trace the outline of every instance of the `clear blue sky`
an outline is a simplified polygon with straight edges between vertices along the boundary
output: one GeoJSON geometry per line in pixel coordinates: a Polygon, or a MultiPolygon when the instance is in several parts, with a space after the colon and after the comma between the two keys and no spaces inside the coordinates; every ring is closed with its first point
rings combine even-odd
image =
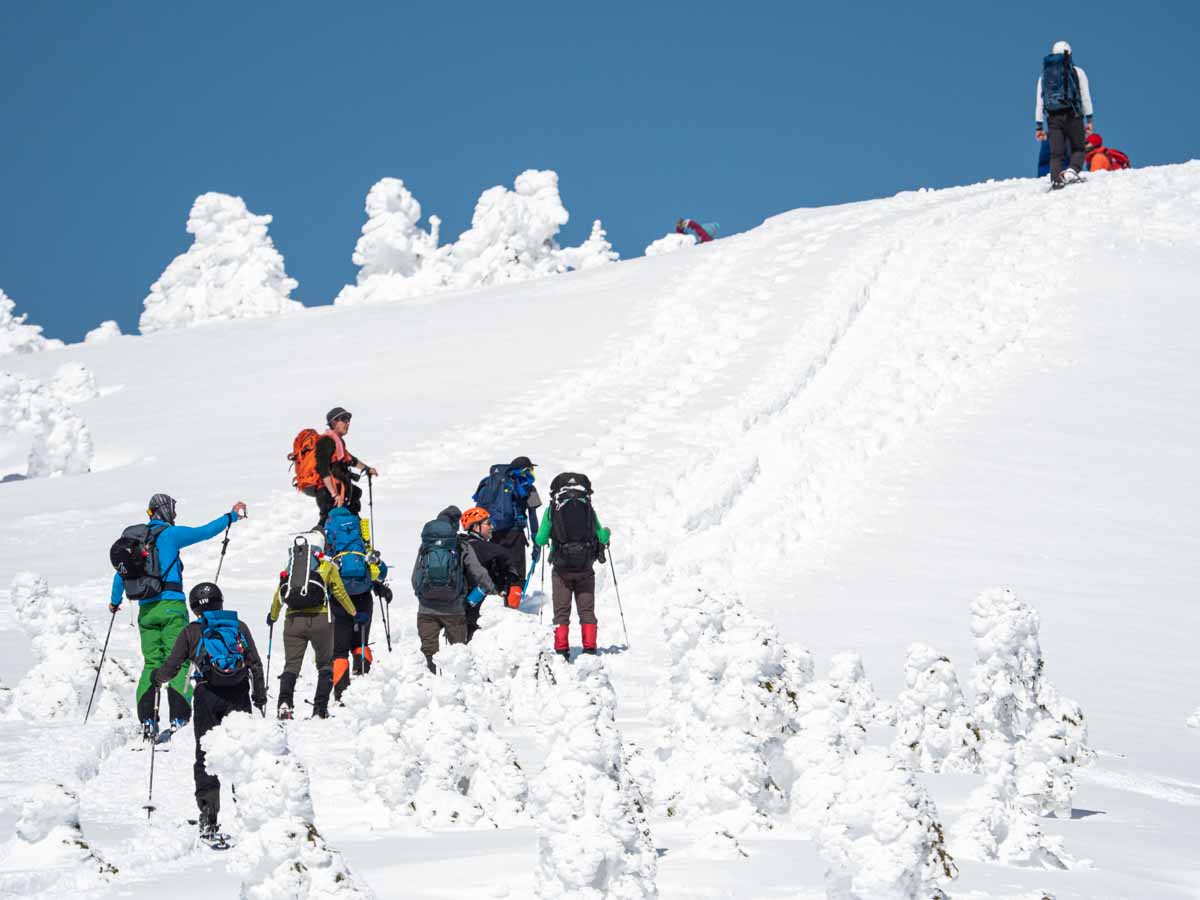
{"type": "Polygon", "coordinates": [[[191,239],[183,229],[192,200],[206,190],[242,195],[252,211],[274,215],[271,233],[305,304],[327,303],[356,274],[350,256],[362,224],[365,193],[380,176],[402,177],[429,213],[442,216],[444,240],[466,228],[478,193],[531,167],[556,169],[571,220],[560,239],[576,244],[600,216],[622,257],[636,256],[681,215],[718,220],[726,233],[744,230],[783,210],[893,194],[904,189],[1033,174],[1033,86],[1051,41],[1066,38],[1091,79],[1099,132],[1141,166],[1200,156],[1196,50],[1200,4],[1175,2],[837,4],[673,3],[178,3],[3,3],[0,17],[0,286],[51,336],[75,340],[106,317],[132,332],[149,286],[191,239]]]}

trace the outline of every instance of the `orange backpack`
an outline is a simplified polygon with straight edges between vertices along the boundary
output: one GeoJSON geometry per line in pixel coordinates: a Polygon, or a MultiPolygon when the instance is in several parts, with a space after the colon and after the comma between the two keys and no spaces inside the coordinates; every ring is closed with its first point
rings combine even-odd
{"type": "Polygon", "coordinates": [[[317,472],[315,451],[319,436],[317,431],[307,427],[298,433],[293,442],[293,452],[287,456],[296,471],[292,483],[296,489],[312,497],[321,483],[321,479],[317,472]]]}

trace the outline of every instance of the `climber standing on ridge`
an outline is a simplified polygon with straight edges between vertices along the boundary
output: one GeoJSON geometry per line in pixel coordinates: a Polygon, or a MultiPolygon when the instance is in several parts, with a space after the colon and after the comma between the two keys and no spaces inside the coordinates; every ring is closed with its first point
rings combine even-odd
{"type": "Polygon", "coordinates": [[[592,506],[592,486],[587,476],[575,473],[560,473],[551,483],[551,500],[534,541],[541,546],[551,543],[550,562],[552,566],[554,643],[555,652],[569,660],[569,626],[573,596],[581,628],[583,652],[594,655],[597,651],[597,620],[595,614],[595,579],[592,563],[606,561],[605,553],[610,540],[610,530],[602,526],[592,506]]]}
{"type": "Polygon", "coordinates": [[[679,234],[689,234],[695,237],[698,243],[705,243],[713,241],[718,236],[720,228],[719,223],[714,222],[701,224],[691,218],[682,218],[677,221],[675,231],[679,234]]]}
{"type": "Polygon", "coordinates": [[[202,737],[233,711],[251,712],[251,702],[261,711],[265,710],[267,698],[262,662],[249,629],[232,610],[223,610],[223,595],[217,584],[205,582],[192,587],[188,602],[197,619],[180,632],[166,660],[150,677],[156,688],[181,673],[186,676],[188,661],[195,665],[195,729],[196,751],[194,769],[195,795],[199,813],[200,837],[214,846],[227,847],[227,840],[219,833],[220,780],[206,770],[202,737]]]}
{"type": "Polygon", "coordinates": [[[344,507],[356,515],[361,511],[362,490],[351,482],[356,478],[351,472],[351,467],[357,467],[371,477],[378,476],[378,471],[359,460],[347,450],[344,439],[350,427],[352,414],[341,407],[335,407],[326,414],[327,431],[318,438],[315,451],[317,473],[321,481],[315,495],[319,511],[318,529],[323,529],[330,510],[336,507],[344,507]]]}
{"type": "MultiPolygon", "coordinates": [[[[129,543],[145,560],[145,573],[138,576],[119,568],[113,579],[109,608],[115,615],[125,594],[139,603],[138,622],[144,666],[136,691],[137,715],[147,741],[159,738],[156,704],[158,690],[151,683],[151,673],[163,663],[189,620],[183,590],[183,564],[179,552],[184,548],[219,535],[246,514],[246,504],[236,502],[230,511],[202,526],[190,527],[176,525],[176,500],[164,493],[156,493],[150,499],[147,512],[150,522],[126,528],[118,544],[129,543]]],[[[171,728],[164,733],[164,738],[190,720],[192,689],[185,670],[169,682],[167,694],[171,728]]]]}
{"type": "MultiPolygon", "coordinates": [[[[531,536],[538,532],[538,519],[536,510],[543,504],[534,484],[535,478],[533,470],[537,466],[526,456],[518,456],[508,464],[498,464],[491,467],[487,476],[481,480],[472,499],[488,513],[494,530],[491,540],[510,552],[516,569],[521,573],[522,583],[526,576],[526,559],[525,548],[530,543],[525,531],[531,536]]],[[[535,545],[532,556],[535,565],[540,557],[540,549],[535,545]]]]}
{"type": "Polygon", "coordinates": [[[1092,132],[1093,106],[1086,74],[1082,68],[1074,65],[1070,45],[1065,41],[1058,41],[1053,45],[1051,53],[1044,58],[1042,72],[1037,83],[1035,114],[1035,137],[1040,141],[1049,140],[1051,154],[1050,167],[1052,189],[1060,189],[1069,183],[1078,182],[1085,155],[1086,135],[1092,132]],[[1068,143],[1070,147],[1070,159],[1065,159],[1068,143]]]}
{"type": "MultiPolygon", "coordinates": [[[[507,608],[519,609],[523,592],[524,573],[518,570],[511,554],[506,549],[492,542],[493,527],[488,512],[481,507],[472,507],[462,514],[460,522],[465,532],[462,542],[473,551],[479,562],[487,572],[497,593],[503,595],[507,608]]],[[[466,603],[466,640],[468,644],[478,629],[482,602],[482,597],[478,603],[466,603]]]]}

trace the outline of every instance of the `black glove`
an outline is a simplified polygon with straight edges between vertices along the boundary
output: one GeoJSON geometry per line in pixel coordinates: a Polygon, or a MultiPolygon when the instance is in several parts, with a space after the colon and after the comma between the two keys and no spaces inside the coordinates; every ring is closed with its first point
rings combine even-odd
{"type": "Polygon", "coordinates": [[[376,596],[390,604],[393,599],[393,593],[390,587],[387,584],[379,583],[373,586],[376,596]]]}
{"type": "Polygon", "coordinates": [[[603,564],[607,561],[606,552],[607,546],[602,544],[598,546],[597,558],[600,563],[603,564]]]}
{"type": "Polygon", "coordinates": [[[254,707],[264,713],[267,702],[267,698],[263,696],[261,697],[255,697],[253,700],[254,707]]]}
{"type": "Polygon", "coordinates": [[[269,611],[267,614],[266,621],[268,628],[272,627],[275,621],[275,619],[269,611]]]}

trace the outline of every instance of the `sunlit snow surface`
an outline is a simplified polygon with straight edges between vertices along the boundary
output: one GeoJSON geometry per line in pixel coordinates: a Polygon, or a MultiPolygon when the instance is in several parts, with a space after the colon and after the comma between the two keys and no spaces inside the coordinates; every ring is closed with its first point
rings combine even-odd
{"type": "MultiPolygon", "coordinates": [[[[675,253],[532,282],[441,294],[424,304],[323,308],[4,357],[2,367],[23,385],[59,385],[91,436],[91,472],[0,484],[0,624],[0,894],[160,897],[370,895],[401,898],[575,896],[714,898],[909,896],[937,884],[957,898],[1195,897],[1200,891],[1200,729],[1187,727],[1200,702],[1200,545],[1200,380],[1193,346],[1200,322],[1200,163],[1093,176],[1088,184],[1050,195],[1042,181],[1008,181],[779,215],[753,231],[675,253]],[[348,446],[382,472],[374,486],[377,542],[395,568],[390,657],[378,618],[372,635],[381,664],[329,721],[237,722],[214,736],[214,767],[226,774],[222,821],[243,846],[224,855],[195,846],[191,728],[156,759],[153,821],[146,823],[148,754],[134,751],[131,686],[141,662],[127,607],[109,620],[107,547],[157,490],[178,497],[180,521],[199,525],[243,498],[251,516],[233,532],[220,583],[266,653],[265,616],[291,534],[316,520],[312,502],[290,489],[290,439],[337,403],[355,413],[348,446]],[[407,577],[421,524],[450,502],[464,507],[488,464],[532,456],[543,484],[564,468],[589,473],[612,547],[631,647],[626,648],[610,572],[598,573],[599,669],[569,674],[553,659],[538,575],[520,612],[485,603],[484,627],[468,650],[447,654],[441,680],[423,674],[407,577]],[[111,620],[113,631],[96,707],[81,727],[96,658],[111,620]],[[271,769],[289,767],[286,797],[270,797],[271,769]],[[231,802],[229,778],[245,783],[246,811],[231,802]],[[1014,684],[1013,703],[996,702],[1001,682],[1014,684]],[[1062,724],[1080,711],[1087,735],[1062,724]]],[[[27,473],[33,432],[0,433],[0,476],[27,473]]],[[[185,550],[188,583],[213,576],[220,540],[185,550]]],[[[315,684],[310,662],[296,691],[303,710],[315,684]]]]}

